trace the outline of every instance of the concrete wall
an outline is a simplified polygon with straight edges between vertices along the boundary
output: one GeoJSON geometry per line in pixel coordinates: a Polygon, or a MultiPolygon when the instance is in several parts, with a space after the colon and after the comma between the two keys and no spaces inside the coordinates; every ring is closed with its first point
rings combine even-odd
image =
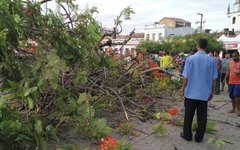
{"type": "Polygon", "coordinates": [[[183,35],[193,34],[195,31],[196,30],[190,27],[179,27],[177,28],[167,28],[166,31],[167,36],[185,36],[183,35]]]}
{"type": "Polygon", "coordinates": [[[174,28],[170,28],[166,26],[160,25],[155,25],[155,27],[154,28],[154,24],[153,26],[148,26],[145,28],[145,32],[144,32],[145,34],[144,39],[148,39],[149,36],[149,40],[156,41],[160,41],[168,37],[178,36],[182,36],[190,34],[193,34],[195,31],[196,30],[190,27],[182,27],[174,28]],[[155,38],[153,38],[153,36],[155,33],[155,38]],[[159,38],[159,34],[161,35],[159,38]]]}

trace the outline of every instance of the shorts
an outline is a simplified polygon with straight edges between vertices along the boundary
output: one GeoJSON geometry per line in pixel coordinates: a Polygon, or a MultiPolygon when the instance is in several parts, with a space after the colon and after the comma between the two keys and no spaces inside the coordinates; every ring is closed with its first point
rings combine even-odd
{"type": "Polygon", "coordinates": [[[222,73],[221,76],[221,82],[223,82],[226,76],[226,73],[222,73]]]}
{"type": "Polygon", "coordinates": [[[240,84],[230,84],[229,87],[229,96],[232,100],[233,99],[236,97],[240,97],[240,84]]]}

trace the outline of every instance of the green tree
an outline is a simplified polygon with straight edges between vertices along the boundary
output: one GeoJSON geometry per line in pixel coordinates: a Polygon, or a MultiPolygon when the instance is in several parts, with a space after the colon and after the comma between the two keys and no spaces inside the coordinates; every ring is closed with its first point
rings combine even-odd
{"type": "Polygon", "coordinates": [[[140,51],[147,49],[149,53],[158,53],[159,51],[163,51],[163,50],[176,54],[180,52],[190,53],[193,49],[196,49],[197,42],[196,44],[197,39],[202,38],[206,38],[208,41],[209,42],[208,47],[206,50],[207,52],[212,51],[223,51],[223,43],[222,43],[218,41],[217,40],[214,34],[191,34],[193,35],[180,36],[166,39],[160,42],[148,41],[150,40],[143,41],[138,45],[137,50],[140,51]]]}
{"type": "MultiPolygon", "coordinates": [[[[95,108],[92,104],[96,98],[92,95],[85,92],[84,86],[88,79],[88,75],[92,73],[94,69],[111,67],[113,63],[109,59],[98,54],[99,44],[103,35],[102,28],[99,22],[92,15],[98,11],[95,7],[86,9],[82,11],[74,4],[74,0],[56,0],[57,8],[56,14],[50,10],[44,15],[41,5],[48,0],[38,2],[17,0],[13,1],[5,0],[0,0],[0,73],[1,91],[2,95],[0,99],[0,149],[35,149],[39,147],[46,150],[46,140],[50,137],[56,137],[59,129],[64,128],[66,131],[71,130],[85,137],[92,138],[98,138],[109,133],[110,129],[106,124],[106,120],[95,117],[95,108]],[[66,15],[68,19],[66,21],[63,15],[66,15]]],[[[116,27],[120,26],[123,20],[130,19],[130,15],[134,13],[130,6],[121,12],[115,21],[116,27]]]]}

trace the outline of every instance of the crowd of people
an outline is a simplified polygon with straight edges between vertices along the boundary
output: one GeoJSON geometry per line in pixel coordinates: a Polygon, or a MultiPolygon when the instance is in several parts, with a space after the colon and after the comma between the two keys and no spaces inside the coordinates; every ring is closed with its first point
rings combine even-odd
{"type": "Polygon", "coordinates": [[[223,53],[220,55],[219,51],[212,51],[207,54],[206,49],[209,42],[205,39],[199,39],[197,43],[197,50],[193,51],[187,55],[182,52],[172,57],[167,51],[161,51],[158,55],[154,54],[152,58],[162,69],[169,70],[174,69],[175,71],[178,70],[183,79],[182,93],[185,99],[184,104],[185,108],[184,121],[183,132],[179,135],[183,138],[188,141],[192,141],[192,125],[193,117],[196,110],[197,114],[197,121],[198,125],[195,136],[195,142],[201,142],[203,139],[205,133],[207,120],[207,110],[208,102],[212,99],[214,95],[218,95],[226,89],[225,85],[229,86],[227,87],[232,104],[232,109],[227,112],[231,113],[235,113],[240,117],[240,64],[239,53],[238,51],[223,53]]]}
{"type": "Polygon", "coordinates": [[[184,121],[183,132],[179,134],[184,140],[191,141],[192,139],[192,122],[196,110],[197,113],[197,123],[198,125],[195,136],[195,142],[201,142],[203,139],[205,133],[207,120],[207,110],[208,102],[212,99],[214,95],[219,95],[220,91],[224,91],[225,83],[228,84],[228,88],[229,96],[231,100],[232,104],[232,108],[228,113],[235,113],[240,117],[240,65],[239,52],[237,51],[232,52],[232,54],[228,53],[224,54],[222,58],[219,56],[219,51],[211,52],[207,55],[206,50],[208,43],[207,39],[199,39],[197,45],[198,52],[186,59],[184,69],[182,74],[183,78],[183,85],[182,87],[183,95],[185,98],[184,104],[185,108],[184,121]]]}
{"type": "MultiPolygon", "coordinates": [[[[139,52],[135,57],[131,57],[128,55],[125,60],[128,62],[131,61],[138,64],[143,64],[142,61],[145,60],[145,55],[147,56],[147,63],[150,68],[160,67],[167,72],[170,71],[179,72],[178,74],[183,78],[182,91],[182,95],[185,99],[184,104],[185,108],[184,119],[183,132],[179,135],[183,138],[188,141],[192,141],[192,122],[196,110],[197,113],[197,123],[198,125],[195,136],[195,142],[201,142],[203,139],[205,133],[207,120],[207,110],[208,102],[212,99],[214,95],[218,95],[225,90],[227,85],[229,96],[231,100],[232,104],[232,109],[227,112],[231,113],[235,113],[240,117],[240,64],[239,53],[238,51],[223,53],[220,58],[219,51],[212,51],[207,54],[206,49],[209,42],[205,39],[199,39],[197,42],[197,48],[189,54],[185,54],[182,52],[174,56],[167,51],[160,51],[159,54],[148,54],[148,55],[139,52]]],[[[163,72],[153,71],[152,74],[155,77],[162,77],[163,72]]]]}
{"type": "MultiPolygon", "coordinates": [[[[189,54],[185,54],[182,52],[181,52],[175,56],[171,56],[168,51],[160,51],[158,55],[153,55],[153,59],[161,68],[169,70],[171,69],[178,70],[179,74],[182,76],[183,71],[185,66],[185,63],[188,57],[194,55],[197,51],[196,49],[189,54]]],[[[220,52],[218,51],[212,51],[208,53],[208,56],[214,58],[216,65],[217,71],[216,88],[215,95],[220,95],[220,92],[223,92],[225,89],[226,81],[228,84],[229,79],[226,79],[226,75],[229,67],[229,64],[232,59],[231,53],[229,52],[225,53],[223,52],[220,58],[220,52]]]]}

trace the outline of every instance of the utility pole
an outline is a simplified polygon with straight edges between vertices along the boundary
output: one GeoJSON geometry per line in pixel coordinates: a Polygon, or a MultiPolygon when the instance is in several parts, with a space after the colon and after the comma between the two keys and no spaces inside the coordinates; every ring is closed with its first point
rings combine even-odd
{"type": "Polygon", "coordinates": [[[48,12],[48,7],[47,3],[49,2],[46,2],[45,8],[46,12],[46,16],[48,12]]]}
{"type": "Polygon", "coordinates": [[[199,21],[195,23],[197,24],[200,23],[200,33],[201,31],[202,33],[203,25],[205,22],[204,20],[203,22],[203,14],[202,13],[198,13],[196,14],[201,16],[201,18],[200,22],[199,21]]]}

